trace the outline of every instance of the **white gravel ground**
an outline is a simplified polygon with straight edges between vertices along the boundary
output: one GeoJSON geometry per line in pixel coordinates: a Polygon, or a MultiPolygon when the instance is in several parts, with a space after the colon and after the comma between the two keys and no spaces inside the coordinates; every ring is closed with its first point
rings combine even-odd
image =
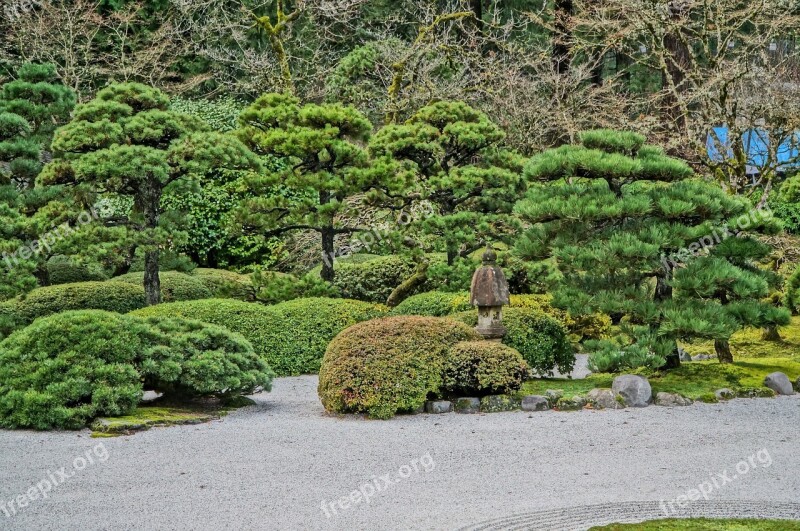
{"type": "Polygon", "coordinates": [[[616,517],[634,519],[657,515],[660,500],[672,500],[721,473],[737,477],[709,494],[710,503],[695,503],[694,513],[800,516],[800,396],[675,408],[651,407],[639,410],[524,413],[417,415],[381,421],[326,416],[316,397],[317,377],[278,378],[273,393],[255,397],[259,405],[240,410],[219,421],[203,425],[163,428],[115,439],[90,439],[88,431],[52,433],[0,431],[0,529],[209,529],[341,529],[346,530],[483,528],[487,529],[582,528],[616,517]],[[47,499],[37,499],[7,518],[2,506],[63,467],[73,476],[51,489],[47,499]],[[384,490],[365,500],[326,516],[321,504],[332,502],[376,480],[384,490]],[[76,460],[102,442],[109,458],[75,471],[76,460]],[[747,474],[736,474],[737,463],[760,451],[771,459],[768,468],[756,460],[747,474]],[[386,487],[379,477],[388,474],[393,483],[386,487]],[[477,526],[495,519],[494,525],[477,526]]]}

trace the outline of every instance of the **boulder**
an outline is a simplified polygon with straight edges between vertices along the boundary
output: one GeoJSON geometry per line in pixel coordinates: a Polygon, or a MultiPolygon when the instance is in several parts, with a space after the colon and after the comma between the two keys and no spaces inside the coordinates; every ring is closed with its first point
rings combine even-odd
{"type": "Polygon", "coordinates": [[[781,372],[773,372],[766,377],[763,384],[774,391],[779,395],[790,395],[794,394],[794,389],[787,375],[781,372]]]}
{"type": "Polygon", "coordinates": [[[555,390],[549,389],[545,391],[545,396],[548,400],[552,408],[558,400],[564,395],[563,390],[555,390]]]}
{"type": "Polygon", "coordinates": [[[689,362],[693,361],[692,356],[682,348],[678,348],[679,357],[681,362],[689,362]]]}
{"type": "Polygon", "coordinates": [[[594,388],[586,395],[589,401],[596,409],[622,409],[625,407],[624,403],[614,391],[610,389],[606,389],[594,388]]]}
{"type": "Polygon", "coordinates": [[[631,407],[647,407],[650,403],[652,399],[652,390],[648,380],[645,377],[637,375],[622,375],[617,377],[613,380],[612,389],[615,393],[621,396],[626,406],[631,407]]]}
{"type": "Polygon", "coordinates": [[[729,400],[735,398],[736,394],[731,389],[727,388],[723,388],[715,391],[715,395],[718,400],[729,400]]]}
{"type": "Polygon", "coordinates": [[[654,403],[660,406],[670,407],[687,406],[692,404],[693,400],[676,393],[659,392],[656,396],[654,403]]]}
{"type": "Polygon", "coordinates": [[[489,413],[518,410],[521,406],[520,401],[509,395],[489,395],[480,399],[480,411],[489,413]]]}
{"type": "Polygon", "coordinates": [[[703,354],[699,354],[701,355],[696,355],[691,357],[691,361],[703,361],[712,359],[712,356],[703,354]]]}
{"type": "Polygon", "coordinates": [[[456,399],[454,406],[455,412],[459,413],[468,414],[474,414],[480,412],[480,399],[472,397],[464,397],[456,399]]]}
{"type": "Polygon", "coordinates": [[[426,404],[426,412],[430,414],[437,414],[448,413],[453,411],[453,404],[449,401],[427,401],[426,404]]]}
{"type": "Polygon", "coordinates": [[[556,404],[555,408],[560,411],[573,411],[582,409],[587,403],[587,399],[583,397],[579,396],[574,396],[570,398],[566,397],[559,398],[556,404]]]}
{"type": "Polygon", "coordinates": [[[523,397],[521,404],[522,411],[545,411],[550,409],[550,405],[549,401],[546,396],[536,395],[531,395],[523,397]]]}

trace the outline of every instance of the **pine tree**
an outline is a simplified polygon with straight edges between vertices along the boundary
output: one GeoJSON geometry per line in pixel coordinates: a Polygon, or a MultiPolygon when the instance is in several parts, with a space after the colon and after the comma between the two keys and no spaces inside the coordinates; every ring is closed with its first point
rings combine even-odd
{"type": "Polygon", "coordinates": [[[517,154],[501,148],[505,133],[483,113],[462,102],[437,102],[421,109],[404,124],[384,126],[371,140],[370,149],[375,161],[373,173],[383,178],[377,187],[383,192],[374,199],[400,210],[423,199],[433,206],[432,214],[407,225],[409,231],[418,231],[438,242],[447,254],[447,262],[451,267],[457,258],[465,256],[483,245],[483,239],[501,236],[510,220],[509,214],[515,201],[524,190],[524,182],[520,176],[523,160],[517,154]]]}
{"type": "Polygon", "coordinates": [[[532,186],[526,198],[517,205],[517,212],[531,225],[517,245],[517,251],[528,260],[554,258],[563,277],[554,295],[555,303],[576,315],[602,311],[622,325],[623,334],[614,339],[587,343],[595,367],[601,370],[645,365],[653,368],[678,365],[677,340],[696,338],[713,339],[718,346],[720,361],[732,361],[724,347],[737,328],[784,321],[780,311],[759,302],[767,293],[768,282],[753,264],[766,250],[748,235],[753,232],[777,230],[774,222],[741,198],[728,195],[717,186],[694,178],[692,170],[682,161],[665,156],[661,149],[644,144],[644,137],[637,134],[602,130],[582,133],[581,144],[551,149],[531,159],[524,170],[526,178],[543,183],[532,186]]]}
{"type": "Polygon", "coordinates": [[[65,123],[75,102],[74,92],[57,82],[55,68],[51,65],[26,64],[19,68],[17,79],[0,86],[0,251],[2,258],[0,281],[0,299],[8,298],[49,282],[46,262],[56,251],[57,240],[53,228],[75,219],[78,213],[59,187],[34,187],[35,180],[48,156],[53,130],[58,124],[65,123]]]}
{"type": "Polygon", "coordinates": [[[350,234],[364,230],[351,221],[357,213],[358,203],[346,200],[371,189],[363,170],[369,165],[365,144],[372,130],[372,124],[355,108],[336,104],[313,104],[301,105],[299,100],[291,95],[270,93],[262,96],[241,114],[239,136],[255,153],[276,158],[283,170],[271,171],[251,183],[257,197],[244,203],[240,222],[250,230],[259,230],[265,236],[274,236],[300,230],[314,231],[320,235],[323,255],[321,277],[328,282],[334,278],[335,239],[337,235],[350,234]]]}
{"type": "Polygon", "coordinates": [[[159,272],[159,249],[170,236],[170,227],[162,221],[162,197],[166,188],[184,179],[201,175],[213,168],[243,169],[259,167],[257,159],[244,145],[233,136],[209,131],[209,127],[197,118],[169,109],[169,98],[159,90],[137,83],[125,83],[107,87],[99,92],[94,100],[76,107],[71,122],[56,131],[53,143],[54,161],[46,167],[40,178],[43,183],[72,185],[76,194],[90,208],[99,194],[130,198],[132,205],[128,219],[114,221],[127,226],[130,236],[144,248],[145,262],[144,286],[148,304],[158,304],[161,299],[159,272]]]}

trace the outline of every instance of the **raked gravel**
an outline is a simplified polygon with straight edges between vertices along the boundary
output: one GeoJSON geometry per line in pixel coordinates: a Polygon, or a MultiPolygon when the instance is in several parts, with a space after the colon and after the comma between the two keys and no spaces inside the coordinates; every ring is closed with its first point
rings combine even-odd
{"type": "Polygon", "coordinates": [[[88,432],[0,431],[0,504],[16,498],[63,466],[74,475],[8,519],[0,508],[0,529],[157,529],[162,530],[315,529],[369,530],[392,529],[581,529],[619,517],[631,520],[658,516],[659,501],[672,500],[720,473],[736,474],[736,463],[760,451],[772,459],[769,467],[760,464],[710,493],[709,502],[696,503],[691,514],[800,517],[800,396],[736,400],[714,405],[700,404],[679,408],[653,407],[612,411],[418,415],[382,421],[326,416],[316,396],[316,376],[277,379],[272,393],[255,396],[257,404],[208,424],[163,428],[112,439],[91,439],[88,432]],[[370,498],[334,514],[328,504],[388,474],[393,483],[370,498]],[[75,459],[102,442],[109,458],[74,472],[75,459]],[[330,517],[321,508],[325,501],[330,517]]]}

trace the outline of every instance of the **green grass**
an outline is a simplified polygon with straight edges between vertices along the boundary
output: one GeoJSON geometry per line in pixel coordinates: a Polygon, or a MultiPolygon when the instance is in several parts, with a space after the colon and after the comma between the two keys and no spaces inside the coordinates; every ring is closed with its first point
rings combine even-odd
{"type": "MultiPolygon", "coordinates": [[[[766,375],[778,371],[786,373],[793,383],[800,375],[800,361],[783,358],[765,358],[737,361],[732,364],[721,364],[715,360],[682,364],[680,368],[664,372],[640,373],[649,379],[654,395],[659,392],[677,393],[695,400],[705,398],[721,388],[741,389],[750,388],[764,388],[763,381],[766,375]]],[[[593,388],[610,388],[616,375],[597,373],[580,380],[552,379],[538,379],[526,381],[518,395],[543,395],[547,389],[562,389],[566,398],[578,395],[584,395],[593,388]]]]}
{"type": "Polygon", "coordinates": [[[632,524],[615,524],[599,527],[594,527],[589,531],[688,531],[800,531],[800,521],[774,520],[732,519],[668,519],[632,524]]]}
{"type": "MultiPolygon", "coordinates": [[[[765,341],[761,339],[762,330],[750,328],[740,331],[733,335],[730,342],[732,351],[735,359],[744,358],[775,358],[780,357],[793,358],[800,362],[800,316],[794,316],[789,326],[779,329],[783,341],[777,342],[765,341]]],[[[716,357],[712,341],[695,341],[681,345],[684,349],[692,355],[705,354],[716,357]]]]}

